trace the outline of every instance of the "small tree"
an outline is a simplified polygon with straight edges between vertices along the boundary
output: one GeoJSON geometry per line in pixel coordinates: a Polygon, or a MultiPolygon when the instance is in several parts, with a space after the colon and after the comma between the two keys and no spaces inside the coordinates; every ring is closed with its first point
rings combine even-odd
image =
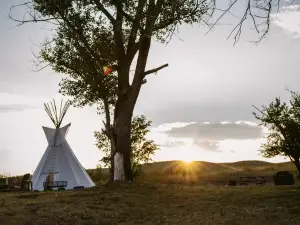
{"type": "Polygon", "coordinates": [[[290,91],[291,95],[289,105],[281,101],[279,97],[278,97],[267,106],[262,106],[262,110],[261,110],[254,106],[260,113],[260,115],[253,113],[256,118],[261,121],[261,125],[268,127],[270,131],[266,138],[266,143],[261,144],[261,152],[263,156],[269,158],[277,156],[284,156],[289,157],[291,161],[295,166],[297,170],[299,179],[300,177],[300,97],[299,93],[294,92],[290,91]]]}
{"type": "MultiPolygon", "coordinates": [[[[140,170],[140,164],[145,163],[152,161],[151,156],[156,152],[154,151],[159,150],[159,146],[155,144],[153,140],[147,140],[146,135],[150,132],[149,128],[151,125],[151,121],[147,121],[146,117],[142,115],[143,116],[135,116],[132,121],[131,130],[131,146],[132,150],[131,159],[131,164],[134,176],[136,176],[140,170]]],[[[100,161],[103,166],[107,167],[111,167],[111,161],[112,157],[111,150],[111,143],[104,131],[96,131],[94,134],[97,141],[96,145],[100,151],[104,152],[104,157],[100,161]]]]}

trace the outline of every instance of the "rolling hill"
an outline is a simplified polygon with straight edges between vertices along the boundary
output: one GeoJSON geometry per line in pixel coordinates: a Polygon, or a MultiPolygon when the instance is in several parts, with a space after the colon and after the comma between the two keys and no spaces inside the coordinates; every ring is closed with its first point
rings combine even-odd
{"type": "MultiPolygon", "coordinates": [[[[263,161],[241,161],[230,163],[216,163],[200,161],[196,161],[191,163],[187,163],[180,161],[167,161],[163,162],[155,162],[142,165],[142,169],[138,180],[146,182],[173,183],[211,184],[218,184],[222,185],[227,184],[229,179],[237,179],[241,176],[264,176],[268,182],[272,182],[272,177],[277,171],[284,170],[290,171],[296,175],[296,170],[294,166],[291,162],[277,163],[271,163],[263,161]]],[[[107,180],[108,176],[108,169],[89,169],[88,172],[91,176],[93,180],[107,180]]]]}

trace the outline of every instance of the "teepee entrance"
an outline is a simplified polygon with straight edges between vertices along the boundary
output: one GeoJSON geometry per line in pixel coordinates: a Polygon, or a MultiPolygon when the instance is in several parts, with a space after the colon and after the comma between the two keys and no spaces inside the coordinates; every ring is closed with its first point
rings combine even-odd
{"type": "Polygon", "coordinates": [[[63,127],[60,127],[63,119],[70,105],[70,101],[67,101],[63,106],[63,102],[61,102],[61,106],[58,115],[58,111],[54,99],[50,106],[49,104],[44,104],[47,113],[55,126],[55,129],[44,127],[43,128],[45,134],[48,142],[48,146],[33,175],[32,180],[32,190],[58,189],[59,188],[72,189],[77,186],[89,187],[96,186],[76,157],[66,140],[66,136],[71,124],[69,124],[63,127]]]}

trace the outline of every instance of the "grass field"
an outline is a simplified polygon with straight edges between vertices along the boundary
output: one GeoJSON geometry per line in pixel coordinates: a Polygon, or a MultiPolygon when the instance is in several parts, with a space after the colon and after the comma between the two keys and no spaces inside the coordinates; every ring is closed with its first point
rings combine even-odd
{"type": "MultiPolygon", "coordinates": [[[[272,177],[277,171],[284,170],[292,172],[295,176],[295,180],[299,185],[299,181],[296,178],[296,172],[295,167],[291,162],[281,163],[272,163],[261,161],[243,161],[231,163],[219,163],[203,162],[199,161],[190,163],[189,164],[179,161],[170,161],[166,162],[156,162],[143,165],[141,175],[137,178],[138,181],[165,184],[186,184],[209,185],[226,185],[230,179],[239,179],[240,176],[264,176],[269,184],[274,182],[272,177]]],[[[88,172],[94,181],[104,180],[108,180],[108,170],[104,169],[100,170],[90,169],[88,172]]]]}
{"type": "Polygon", "coordinates": [[[295,186],[287,187],[266,186],[262,187],[214,187],[206,188],[202,186],[172,185],[136,183],[132,184],[109,184],[94,188],[83,190],[59,192],[9,193],[0,193],[0,225],[6,225],[77,224],[85,224],[89,225],[98,224],[106,225],[113,224],[170,224],[235,225],[257,225],[262,224],[267,225],[300,224],[300,188],[295,186]]]}
{"type": "Polygon", "coordinates": [[[160,162],[143,165],[141,174],[138,178],[136,183],[128,184],[103,184],[107,181],[108,175],[107,169],[91,169],[87,171],[99,187],[83,190],[59,192],[0,193],[0,225],[79,224],[91,225],[96,224],[169,224],[238,225],[242,224],[251,225],[300,224],[300,188],[296,186],[285,187],[271,186],[243,187],[225,187],[229,179],[237,179],[241,176],[265,176],[272,184],[272,175],[278,170],[287,170],[295,173],[295,167],[290,163],[280,163],[274,164],[261,161],[246,161],[231,163],[194,162],[189,164],[178,161],[160,162]]]}

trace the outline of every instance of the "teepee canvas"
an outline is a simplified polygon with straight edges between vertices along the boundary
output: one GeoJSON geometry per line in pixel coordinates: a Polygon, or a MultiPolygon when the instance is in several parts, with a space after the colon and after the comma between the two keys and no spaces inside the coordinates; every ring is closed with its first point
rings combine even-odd
{"type": "Polygon", "coordinates": [[[63,107],[63,102],[61,102],[61,107],[58,114],[55,100],[51,105],[47,104],[44,104],[45,110],[49,116],[55,126],[55,129],[44,127],[43,128],[45,134],[48,142],[48,146],[33,175],[32,180],[32,190],[38,190],[42,191],[46,185],[50,182],[54,188],[54,189],[60,186],[66,189],[72,189],[79,186],[88,187],[96,186],[95,185],[87,173],[74,154],[72,150],[66,140],[66,136],[71,123],[63,127],[60,127],[63,119],[71,103],[68,100],[63,107]]]}

